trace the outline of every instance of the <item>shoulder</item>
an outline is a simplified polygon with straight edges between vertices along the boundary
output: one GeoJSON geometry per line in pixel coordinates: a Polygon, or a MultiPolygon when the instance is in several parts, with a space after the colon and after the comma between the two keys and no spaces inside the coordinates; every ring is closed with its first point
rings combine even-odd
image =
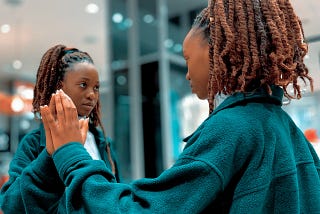
{"type": "Polygon", "coordinates": [[[192,146],[194,148],[208,151],[208,149],[224,153],[230,152],[230,155],[236,152],[250,154],[260,147],[264,147],[265,137],[268,136],[272,139],[276,133],[275,129],[278,129],[280,121],[277,121],[276,116],[260,109],[261,107],[257,108],[259,112],[255,112],[255,107],[252,108],[247,106],[237,106],[224,109],[208,117],[201,126],[189,139],[186,145],[192,146]]]}
{"type": "Polygon", "coordinates": [[[41,131],[39,127],[38,129],[33,130],[29,132],[22,138],[21,142],[30,141],[35,141],[33,140],[39,141],[41,135],[41,131]]]}
{"type": "MultiPolygon", "coordinates": [[[[36,148],[40,147],[41,143],[41,138],[42,134],[45,135],[43,134],[41,129],[40,127],[38,128],[33,130],[29,132],[23,137],[19,143],[18,149],[20,149],[28,147],[28,148],[31,147],[36,148]]],[[[45,147],[45,142],[43,142],[44,144],[45,147]]]]}
{"type": "Polygon", "coordinates": [[[228,138],[232,138],[243,137],[242,135],[247,136],[248,132],[259,131],[259,125],[262,121],[251,115],[246,111],[238,107],[224,109],[209,117],[203,124],[203,131],[202,131],[204,135],[208,134],[208,135],[220,137],[224,136],[228,136],[228,138]]]}
{"type": "Polygon", "coordinates": [[[41,128],[37,129],[33,130],[26,134],[21,140],[18,145],[18,147],[15,153],[14,160],[16,160],[16,163],[21,163],[22,160],[26,163],[33,160],[38,157],[38,156],[45,147],[45,138],[41,142],[41,128]]]}
{"type": "Polygon", "coordinates": [[[243,133],[245,134],[254,133],[255,135],[260,132],[264,133],[263,132],[267,130],[274,130],[279,124],[284,123],[288,124],[288,120],[283,120],[284,118],[288,118],[288,116],[279,106],[266,104],[266,103],[250,102],[242,105],[240,104],[228,107],[217,112],[208,119],[208,126],[214,127],[219,131],[232,131],[233,134],[239,134],[243,133]]]}

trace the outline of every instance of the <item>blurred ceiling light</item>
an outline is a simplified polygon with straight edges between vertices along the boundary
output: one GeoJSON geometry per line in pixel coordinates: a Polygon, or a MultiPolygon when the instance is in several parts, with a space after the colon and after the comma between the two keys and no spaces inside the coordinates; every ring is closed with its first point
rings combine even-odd
{"type": "Polygon", "coordinates": [[[19,112],[22,111],[24,107],[24,103],[22,99],[20,97],[16,96],[12,99],[11,105],[11,109],[15,112],[19,112]]]}
{"type": "Polygon", "coordinates": [[[28,130],[31,126],[31,124],[29,120],[25,119],[21,120],[20,124],[20,128],[23,130],[28,130]]]}
{"type": "Polygon", "coordinates": [[[3,34],[10,32],[11,28],[9,24],[3,24],[1,27],[1,33],[5,33],[3,34]]]}
{"type": "Polygon", "coordinates": [[[152,15],[148,14],[146,14],[143,18],[143,20],[144,22],[149,24],[153,22],[154,21],[154,17],[152,15]]]}
{"type": "Polygon", "coordinates": [[[91,3],[87,5],[85,9],[86,12],[90,14],[94,14],[98,13],[99,9],[99,6],[97,4],[91,3]]]}
{"type": "Polygon", "coordinates": [[[127,82],[127,78],[123,75],[119,75],[116,80],[118,84],[119,85],[124,86],[127,82]]]}
{"type": "Polygon", "coordinates": [[[112,62],[111,65],[112,69],[117,70],[123,69],[127,66],[124,60],[116,60],[112,62]]]}
{"type": "Polygon", "coordinates": [[[12,64],[13,68],[17,70],[20,70],[21,69],[23,64],[22,63],[20,60],[14,60],[12,64]]]}
{"type": "Polygon", "coordinates": [[[112,19],[114,23],[121,23],[123,20],[124,19],[122,14],[120,13],[115,13],[114,15],[113,13],[112,19]]]}
{"type": "Polygon", "coordinates": [[[174,52],[178,53],[182,52],[183,48],[181,44],[175,44],[173,47],[174,52]]]}
{"type": "Polygon", "coordinates": [[[164,44],[167,49],[169,49],[173,47],[174,45],[174,41],[170,39],[168,39],[164,41],[164,44]]]}
{"type": "Polygon", "coordinates": [[[22,86],[18,86],[16,90],[17,90],[17,94],[19,94],[23,99],[27,99],[32,100],[33,98],[33,88],[22,86]]]}
{"type": "Polygon", "coordinates": [[[126,20],[125,18],[124,25],[126,28],[130,28],[133,24],[133,21],[129,18],[127,18],[126,20]]]}

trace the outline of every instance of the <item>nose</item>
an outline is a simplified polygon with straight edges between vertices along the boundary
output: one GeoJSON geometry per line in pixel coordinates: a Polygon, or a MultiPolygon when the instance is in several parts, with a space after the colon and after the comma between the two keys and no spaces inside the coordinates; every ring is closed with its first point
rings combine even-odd
{"type": "Polygon", "coordinates": [[[188,70],[186,74],[186,80],[190,81],[188,80],[190,80],[189,69],[188,70]]]}
{"type": "Polygon", "coordinates": [[[89,90],[87,94],[88,99],[92,100],[96,99],[96,95],[94,91],[95,90],[89,90]]]}

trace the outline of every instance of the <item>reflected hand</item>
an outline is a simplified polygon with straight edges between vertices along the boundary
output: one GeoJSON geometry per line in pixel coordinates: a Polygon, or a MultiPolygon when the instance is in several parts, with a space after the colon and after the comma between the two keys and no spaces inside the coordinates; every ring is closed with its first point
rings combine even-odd
{"type": "Polygon", "coordinates": [[[45,129],[48,134],[48,145],[47,150],[51,152],[51,148],[49,143],[51,138],[54,151],[51,154],[56,150],[62,146],[70,142],[78,142],[84,144],[88,127],[88,119],[78,121],[78,116],[76,108],[71,99],[61,90],[53,96],[52,101],[55,103],[49,103],[55,106],[56,115],[53,115],[53,110],[46,106],[41,107],[40,111],[42,116],[45,129]]]}
{"type": "MultiPolygon", "coordinates": [[[[47,151],[51,156],[54,151],[53,143],[52,142],[51,131],[47,131],[45,132],[46,134],[46,147],[47,151]]],[[[54,117],[55,119],[56,115],[55,103],[54,96],[57,94],[53,94],[51,97],[49,105],[49,109],[51,113],[54,117]]],[[[50,130],[46,127],[47,125],[48,124],[44,124],[45,130],[50,130]]],[[[40,109],[43,108],[41,105],[40,109]]]]}

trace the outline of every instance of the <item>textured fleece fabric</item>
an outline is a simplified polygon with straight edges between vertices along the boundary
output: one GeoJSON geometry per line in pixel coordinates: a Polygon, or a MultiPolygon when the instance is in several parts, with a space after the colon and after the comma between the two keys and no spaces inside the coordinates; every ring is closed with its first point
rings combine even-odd
{"type": "MultiPolygon", "coordinates": [[[[0,206],[5,214],[28,213],[54,213],[56,209],[55,204],[58,204],[58,202],[64,193],[65,189],[65,186],[59,177],[56,170],[52,159],[47,152],[45,148],[45,132],[42,122],[38,129],[32,131],[25,136],[21,141],[15,154],[13,159],[10,164],[9,173],[9,179],[7,183],[5,183],[0,192],[0,206]],[[21,189],[25,185],[31,185],[30,182],[35,182],[40,187],[32,189],[40,196],[36,204],[29,203],[29,195],[25,195],[21,189]],[[28,179],[25,179],[27,174],[28,179]]],[[[90,125],[90,130],[95,137],[102,159],[101,163],[107,168],[110,168],[106,150],[107,143],[110,147],[111,140],[109,138],[105,139],[102,132],[90,125]]],[[[115,180],[119,181],[118,173],[115,180]]],[[[115,159],[114,152],[112,157],[115,159]]]]}
{"type": "MultiPolygon", "coordinates": [[[[151,179],[140,179],[128,184],[114,183],[115,178],[103,162],[92,160],[84,148],[78,142],[72,142],[58,149],[53,155],[53,161],[61,179],[67,187],[65,196],[57,205],[58,213],[148,213],[185,214],[208,213],[234,213],[239,214],[246,213],[291,213],[320,213],[320,182],[319,178],[320,166],[319,159],[311,145],[289,116],[281,108],[283,93],[282,89],[274,86],[272,97],[262,90],[250,94],[236,93],[228,97],[199,127],[191,136],[186,139],[187,143],[185,148],[174,165],[162,173],[159,177],[151,179]]],[[[32,207],[46,206],[46,198],[52,197],[52,191],[49,187],[49,183],[56,180],[46,180],[47,186],[42,185],[44,176],[40,175],[35,178],[31,174],[25,173],[29,180],[21,185],[23,199],[32,207]]],[[[51,169],[46,168],[45,173],[55,173],[53,164],[51,169]]]]}

